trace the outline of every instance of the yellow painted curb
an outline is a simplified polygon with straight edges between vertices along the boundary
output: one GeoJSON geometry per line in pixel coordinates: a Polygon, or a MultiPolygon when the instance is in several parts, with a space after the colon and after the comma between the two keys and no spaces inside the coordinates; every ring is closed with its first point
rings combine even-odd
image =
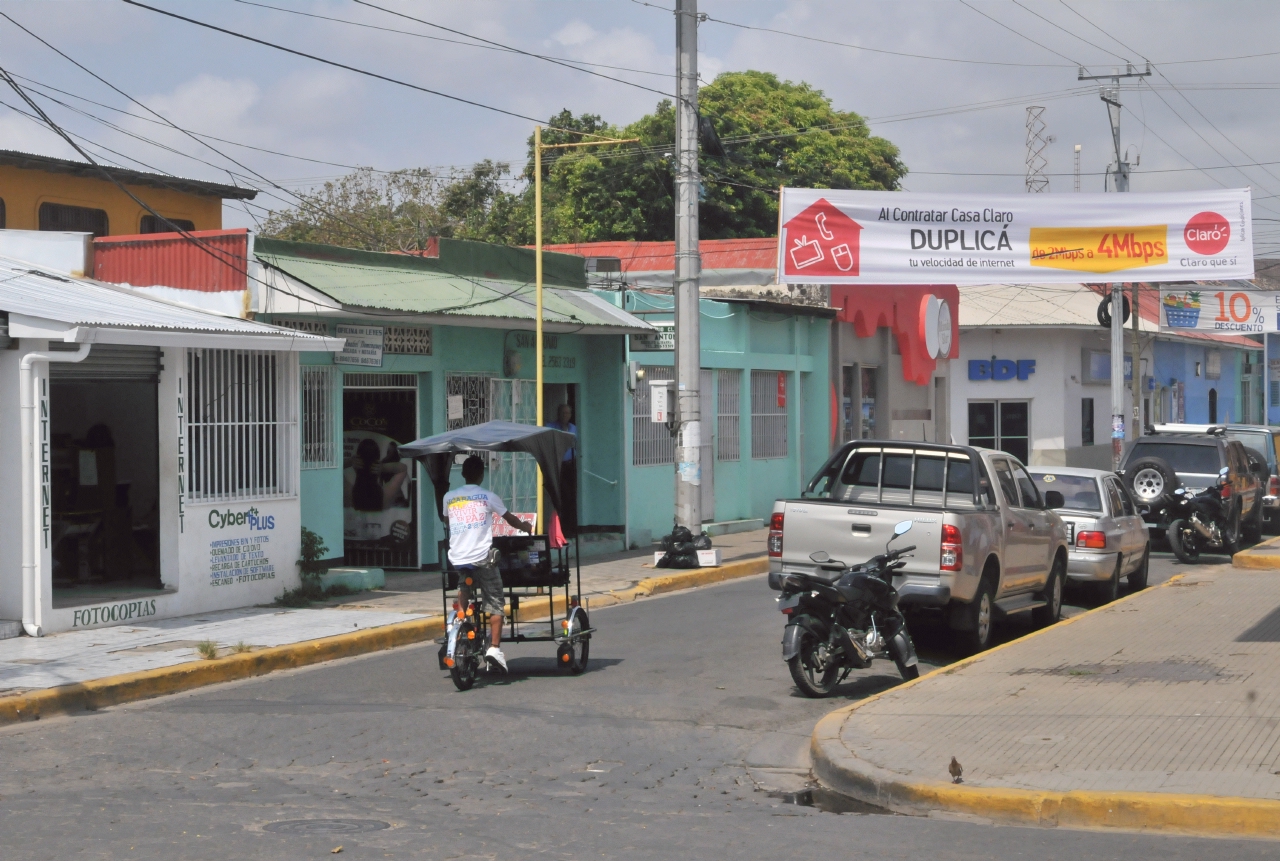
{"type": "Polygon", "coordinates": [[[1235,568],[1247,570],[1280,570],[1280,535],[1245,550],[1240,551],[1232,556],[1232,564],[1235,568]],[[1261,552],[1264,547],[1278,551],[1275,553],[1261,552]]]}
{"type": "MultiPolygon", "coordinates": [[[[964,659],[830,713],[816,725],[811,738],[812,769],[819,781],[839,794],[896,811],[912,813],[939,810],[972,815],[1007,824],[1165,831],[1207,836],[1280,838],[1280,801],[1270,799],[1148,792],[1102,791],[1045,791],[1010,788],[966,786],[934,781],[914,782],[901,779],[899,774],[859,760],[840,740],[844,725],[858,709],[885,696],[919,684],[932,677],[951,672],[1077,620],[1156,591],[1152,589],[1133,594],[964,659]]],[[[1170,586],[1186,575],[1176,575],[1156,589],[1170,586]]]]}
{"type": "MultiPolygon", "coordinates": [[[[0,697],[0,725],[38,720],[42,717],[103,708],[265,674],[428,641],[444,634],[444,618],[439,616],[411,620],[338,635],[221,657],[102,678],[85,682],[0,697]]],[[[631,601],[644,597],[762,573],[768,569],[767,556],[712,568],[694,569],[660,577],[647,578],[631,589],[593,598],[590,602],[596,607],[631,601]]],[[[558,613],[564,613],[565,597],[541,596],[521,603],[521,616],[530,621],[549,615],[553,599],[558,613]]]]}

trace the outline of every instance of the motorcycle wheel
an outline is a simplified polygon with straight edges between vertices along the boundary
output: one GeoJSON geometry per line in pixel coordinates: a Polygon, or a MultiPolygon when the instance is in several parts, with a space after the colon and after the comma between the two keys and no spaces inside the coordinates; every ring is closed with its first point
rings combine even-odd
{"type": "Polygon", "coordinates": [[[831,696],[839,682],[841,675],[840,668],[835,665],[820,666],[819,650],[822,644],[814,634],[807,631],[803,633],[798,654],[787,662],[795,685],[805,696],[813,698],[823,698],[831,696]]]}
{"type": "MultiPolygon", "coordinates": [[[[910,666],[906,666],[898,655],[894,654],[894,661],[904,681],[909,681],[918,678],[920,674],[918,663],[910,666]]],[[[905,637],[910,637],[909,633],[904,630],[903,633],[905,637]]]]}
{"type": "Polygon", "coordinates": [[[1240,550],[1242,526],[1240,513],[1237,507],[1230,518],[1230,528],[1222,530],[1222,543],[1224,552],[1228,555],[1233,556],[1240,550]]]}
{"type": "MultiPolygon", "coordinates": [[[[585,672],[588,663],[590,638],[586,636],[575,639],[561,645],[557,652],[557,667],[560,672],[575,675],[579,675],[585,672]]],[[[588,628],[589,624],[585,612],[580,612],[580,628],[588,628]]]]}
{"type": "Polygon", "coordinates": [[[1199,548],[1192,528],[1188,526],[1185,520],[1176,519],[1168,527],[1166,536],[1172,551],[1177,559],[1185,564],[1193,563],[1199,559],[1199,548]]]}
{"type": "Polygon", "coordinates": [[[469,623],[464,623],[459,630],[453,657],[454,663],[450,670],[450,674],[453,682],[459,691],[466,691],[473,687],[477,679],[479,658],[478,653],[479,638],[473,639],[467,638],[467,634],[474,631],[474,627],[469,623]]]}

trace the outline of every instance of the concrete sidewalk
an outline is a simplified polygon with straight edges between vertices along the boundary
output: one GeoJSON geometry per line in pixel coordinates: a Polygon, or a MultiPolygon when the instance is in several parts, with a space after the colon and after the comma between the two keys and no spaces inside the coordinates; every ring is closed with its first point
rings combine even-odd
{"type": "Polygon", "coordinates": [[[1280,576],[1222,566],[1195,567],[1162,587],[1151,589],[831,714],[814,733],[815,773],[833,788],[867,801],[901,810],[951,810],[1006,821],[1120,827],[1158,827],[1217,834],[1208,813],[1226,805],[1238,815],[1217,817],[1230,833],[1280,836],[1280,576]],[[953,785],[947,770],[953,755],[963,767],[963,785],[953,785]],[[1094,814],[1067,815],[1086,801],[1094,814]]]}
{"type": "MultiPolygon", "coordinates": [[[[59,634],[40,638],[20,637],[0,640],[0,697],[153,670],[200,661],[195,645],[207,639],[216,642],[224,654],[239,642],[253,648],[252,654],[274,647],[306,643],[343,634],[382,628],[414,620],[441,620],[442,609],[439,572],[389,573],[386,588],[314,604],[312,608],[257,607],[59,634]]],[[[624,595],[644,579],[675,572],[652,568],[652,550],[597,557],[582,566],[582,594],[589,608],[634,598],[624,595]]],[[[766,529],[714,538],[726,564],[761,558],[765,552],[766,529]]]]}

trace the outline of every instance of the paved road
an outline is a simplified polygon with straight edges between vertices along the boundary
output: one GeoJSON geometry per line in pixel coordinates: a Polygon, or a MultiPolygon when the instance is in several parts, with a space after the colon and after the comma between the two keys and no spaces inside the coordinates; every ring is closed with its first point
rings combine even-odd
{"type": "MultiPolygon", "coordinates": [[[[797,787],[801,754],[813,723],[837,703],[798,698],[777,652],[781,621],[761,577],[598,611],[591,671],[579,678],[558,677],[547,645],[515,646],[509,679],[459,694],[435,666],[434,646],[408,648],[76,717],[55,719],[0,730],[0,825],[5,859],[298,859],[327,857],[339,844],[350,858],[763,859],[813,857],[972,859],[1241,859],[1274,857],[1272,843],[1017,828],[881,814],[832,814],[772,797],[759,786],[797,787]],[[384,821],[391,828],[343,835],[269,832],[270,824],[323,818],[384,821]]],[[[896,682],[895,676],[868,670],[843,692],[862,696],[896,682]]]]}

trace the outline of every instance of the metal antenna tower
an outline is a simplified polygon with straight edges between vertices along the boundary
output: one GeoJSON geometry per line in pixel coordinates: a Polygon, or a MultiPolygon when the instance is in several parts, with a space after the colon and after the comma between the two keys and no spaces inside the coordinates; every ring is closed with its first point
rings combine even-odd
{"type": "Polygon", "coordinates": [[[1026,191],[1037,193],[1049,191],[1049,179],[1044,172],[1047,165],[1047,159],[1043,154],[1046,147],[1054,138],[1044,136],[1046,125],[1043,119],[1044,106],[1029,106],[1027,110],[1026,123],[1026,177],[1025,181],[1026,191]]]}
{"type": "Polygon", "coordinates": [[[1080,168],[1081,162],[1081,145],[1078,144],[1074,146],[1074,190],[1077,194],[1081,189],[1081,172],[1080,168]]]}
{"type": "Polygon", "coordinates": [[[1110,80],[1111,86],[1101,85],[1100,90],[1100,98],[1107,104],[1112,133],[1116,161],[1107,170],[1113,176],[1114,190],[1118,192],[1127,192],[1129,188],[1129,163],[1125,160],[1121,144],[1120,120],[1121,114],[1120,90],[1122,79],[1147,77],[1153,74],[1149,62],[1144,71],[1135,71],[1133,64],[1126,64],[1126,71],[1122,72],[1115,67],[1110,74],[1098,75],[1088,75],[1085,67],[1079,67],[1078,80],[1110,80]]]}

